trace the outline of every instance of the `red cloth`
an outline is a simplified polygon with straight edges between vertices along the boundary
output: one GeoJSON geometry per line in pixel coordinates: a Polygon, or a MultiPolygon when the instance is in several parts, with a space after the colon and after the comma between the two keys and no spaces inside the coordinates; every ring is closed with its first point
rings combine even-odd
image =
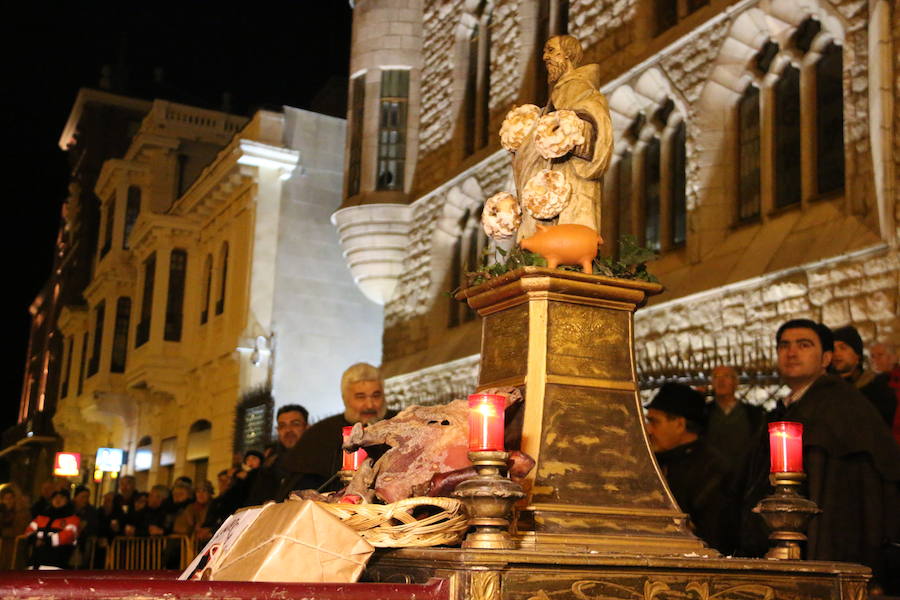
{"type": "Polygon", "coordinates": [[[58,546],[73,545],[76,541],[80,519],[74,515],[56,519],[51,522],[51,518],[43,515],[38,515],[27,527],[24,533],[27,535],[34,533],[42,538],[46,538],[52,546],[58,546]]]}
{"type": "Polygon", "coordinates": [[[894,389],[897,402],[897,405],[894,412],[894,416],[892,426],[892,434],[899,445],[900,443],[900,365],[895,365],[889,375],[889,386],[894,389]]]}

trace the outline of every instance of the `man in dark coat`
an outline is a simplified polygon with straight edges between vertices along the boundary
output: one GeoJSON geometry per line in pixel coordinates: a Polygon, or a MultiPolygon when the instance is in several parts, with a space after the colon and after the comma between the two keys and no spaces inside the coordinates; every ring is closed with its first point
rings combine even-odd
{"type": "Polygon", "coordinates": [[[134,476],[130,475],[125,475],[118,479],[118,492],[115,497],[116,506],[126,515],[134,511],[134,507],[136,496],[138,492],[136,485],[136,480],[134,476]]]}
{"type": "Polygon", "coordinates": [[[705,438],[708,445],[718,451],[728,463],[730,469],[734,469],[743,461],[751,440],[755,440],[758,432],[765,422],[765,411],[760,407],[740,401],[736,396],[738,376],[734,368],[721,364],[713,369],[711,378],[714,400],[707,407],[705,438]]]}
{"type": "Polygon", "coordinates": [[[711,546],[727,553],[731,545],[725,520],[728,503],[725,496],[730,468],[728,463],[720,453],[708,445],[702,437],[705,401],[702,395],[688,386],[676,383],[665,383],[647,407],[646,426],[649,442],[670,489],[680,508],[689,515],[696,534],[711,546]]]}
{"type": "Polygon", "coordinates": [[[286,479],[279,494],[281,500],[293,490],[315,488],[323,484],[340,470],[342,463],[342,428],[358,423],[368,424],[397,415],[395,411],[388,411],[383,392],[383,382],[378,368],[366,363],[357,363],[348,368],[342,375],[341,386],[342,397],[345,409],[343,413],[337,414],[320,421],[308,429],[298,444],[287,453],[285,466],[293,474],[286,479]]]}
{"type": "MultiPolygon", "coordinates": [[[[900,451],[875,408],[853,385],[825,372],[832,358],[833,340],[831,331],[822,324],[799,318],[782,324],[776,335],[779,374],[791,392],[769,416],[769,421],[795,421],[803,424],[803,458],[807,481],[807,494],[823,512],[812,520],[808,533],[806,559],[862,563],[873,568],[875,578],[890,592],[897,582],[890,580],[891,543],[900,539],[900,451]]],[[[742,506],[741,550],[743,554],[760,556],[768,546],[761,519],[749,511],[757,502],[772,491],[768,482],[769,460],[768,435],[761,435],[747,468],[742,506]]]]}
{"type": "MultiPolygon", "coordinates": [[[[129,519],[129,524],[125,526],[125,534],[131,536],[166,535],[170,533],[174,517],[166,508],[166,502],[170,496],[169,488],[161,484],[153,486],[147,497],[146,506],[142,511],[136,507],[129,519]]],[[[139,502],[140,492],[135,499],[137,505],[139,502]]]]}
{"type": "Polygon", "coordinates": [[[280,407],[276,416],[276,427],[278,442],[269,454],[264,457],[264,461],[255,478],[246,497],[246,502],[243,506],[252,506],[261,504],[275,499],[285,480],[290,474],[285,465],[288,452],[298,444],[308,428],[308,411],[302,405],[290,404],[280,407]]]}
{"type": "Polygon", "coordinates": [[[881,415],[889,427],[893,424],[894,411],[896,406],[896,398],[893,390],[889,384],[889,376],[886,372],[877,374],[870,369],[866,369],[863,362],[864,356],[863,342],[857,330],[852,326],[848,325],[834,330],[834,350],[830,369],[836,374],[849,383],[853,384],[865,397],[869,399],[881,415]]]}

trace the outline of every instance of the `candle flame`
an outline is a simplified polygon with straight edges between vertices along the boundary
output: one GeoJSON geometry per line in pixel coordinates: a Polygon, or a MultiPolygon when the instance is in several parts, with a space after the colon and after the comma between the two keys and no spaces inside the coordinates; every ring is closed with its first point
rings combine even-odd
{"type": "Polygon", "coordinates": [[[477,412],[486,417],[497,417],[497,412],[495,406],[487,401],[485,401],[474,408],[477,412]]]}

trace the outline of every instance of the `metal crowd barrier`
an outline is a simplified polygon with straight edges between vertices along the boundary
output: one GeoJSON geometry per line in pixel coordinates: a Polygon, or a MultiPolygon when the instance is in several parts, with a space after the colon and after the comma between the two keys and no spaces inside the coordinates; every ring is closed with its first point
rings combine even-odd
{"type": "Polygon", "coordinates": [[[28,555],[28,536],[24,535],[20,535],[15,538],[12,555],[11,554],[10,564],[4,566],[6,569],[17,570],[24,569],[27,567],[28,555]]]}
{"type": "Polygon", "coordinates": [[[132,537],[118,536],[114,538],[108,547],[105,568],[109,570],[159,570],[176,568],[183,571],[194,557],[193,545],[190,537],[183,535],[168,535],[164,536],[132,537]]]}

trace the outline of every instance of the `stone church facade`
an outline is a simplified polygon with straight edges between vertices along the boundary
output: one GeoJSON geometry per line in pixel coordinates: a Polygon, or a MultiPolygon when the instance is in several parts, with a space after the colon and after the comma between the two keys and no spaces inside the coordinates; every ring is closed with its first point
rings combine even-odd
{"type": "Polygon", "coordinates": [[[498,131],[505,114],[513,105],[546,102],[546,78],[539,55],[548,36],[567,32],[581,39],[586,62],[598,63],[613,120],[616,153],[603,183],[603,238],[614,241],[627,232],[660,253],[648,266],[667,290],[635,315],[636,351],[643,375],[678,376],[701,384],[706,370],[718,363],[735,363],[752,373],[771,373],[774,329],[787,318],[811,317],[832,326],[855,324],[867,342],[898,340],[897,174],[900,170],[900,114],[898,110],[900,27],[893,2],[873,0],[679,0],[674,2],[522,0],[359,0],[355,6],[343,206],[334,216],[351,273],[369,298],[384,304],[383,365],[392,404],[443,401],[469,392],[476,382],[480,339],[480,319],[446,294],[461,283],[486,244],[479,225],[483,200],[499,191],[514,191],[508,153],[499,146],[498,131]]]}

